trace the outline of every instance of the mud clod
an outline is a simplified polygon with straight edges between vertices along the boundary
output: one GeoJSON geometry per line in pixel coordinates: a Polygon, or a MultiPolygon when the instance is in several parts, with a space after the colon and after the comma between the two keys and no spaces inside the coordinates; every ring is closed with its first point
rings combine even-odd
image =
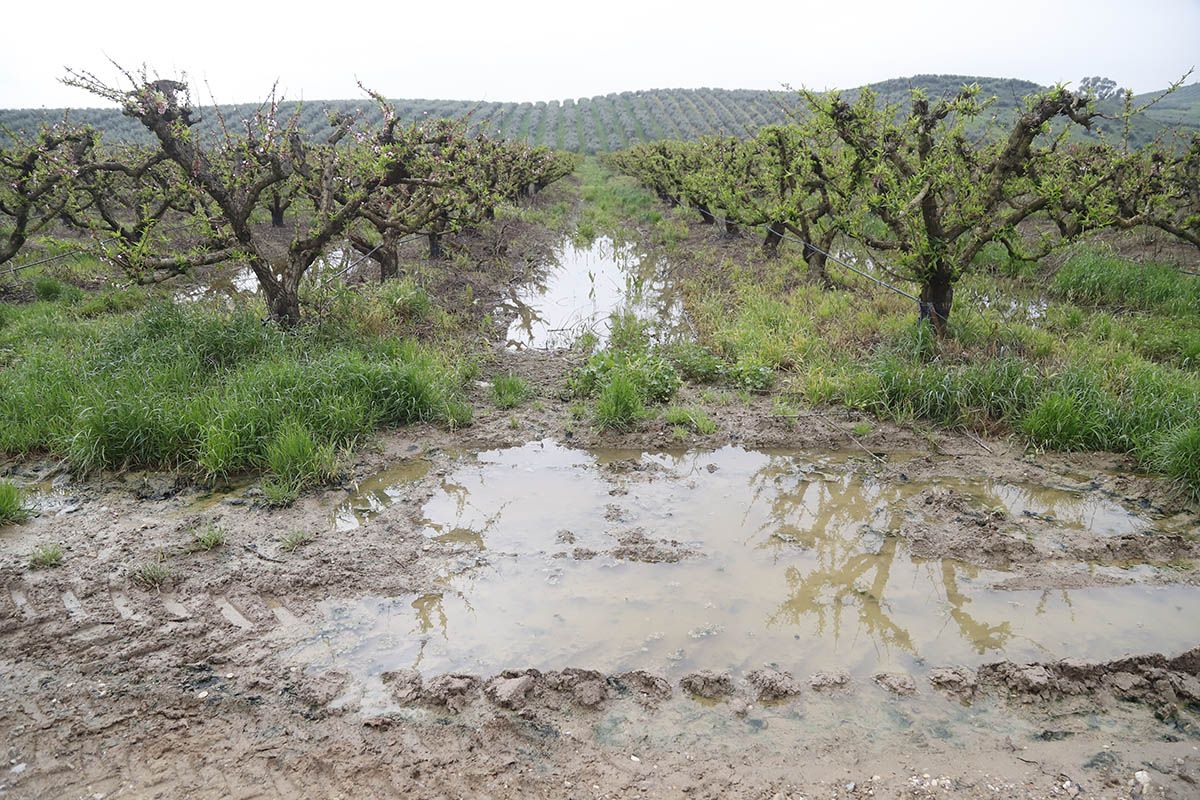
{"type": "Polygon", "coordinates": [[[453,674],[437,676],[427,683],[422,694],[423,699],[428,703],[439,706],[443,706],[454,712],[461,712],[479,688],[479,678],[473,675],[453,674]]]}
{"type": "Polygon", "coordinates": [[[758,700],[763,701],[780,700],[800,694],[802,685],[789,672],[768,668],[753,670],[747,675],[747,679],[757,692],[758,700]]]}
{"type": "Polygon", "coordinates": [[[560,671],[547,673],[545,677],[545,684],[554,690],[568,694],[576,705],[590,709],[599,708],[608,698],[608,688],[606,676],[597,671],[572,668],[568,668],[560,671]]]}
{"type": "Polygon", "coordinates": [[[673,690],[669,681],[662,677],[643,670],[637,670],[619,674],[615,679],[619,688],[633,693],[636,700],[645,707],[651,708],[668,699],[672,696],[673,690]]]}
{"type": "Polygon", "coordinates": [[[973,699],[978,686],[978,680],[975,671],[970,668],[959,666],[939,667],[931,670],[928,677],[930,684],[934,687],[965,700],[973,699]]]}
{"type": "Polygon", "coordinates": [[[732,676],[728,673],[704,670],[687,674],[681,679],[680,684],[683,689],[696,696],[708,699],[715,699],[732,695],[735,688],[732,676]]]}
{"type": "Polygon", "coordinates": [[[823,691],[840,690],[848,688],[851,682],[850,674],[843,672],[831,672],[821,671],[810,676],[809,680],[809,684],[812,689],[818,691],[823,691]]]}
{"type": "Polygon", "coordinates": [[[491,679],[485,687],[485,693],[489,699],[501,707],[515,710],[523,707],[536,684],[535,674],[526,673],[520,674],[504,673],[491,679]]]}
{"type": "Polygon", "coordinates": [[[904,696],[916,694],[917,690],[916,684],[912,676],[905,673],[899,673],[879,672],[872,677],[875,683],[892,694],[904,696]]]}
{"type": "Polygon", "coordinates": [[[411,669],[386,672],[381,677],[383,683],[390,688],[393,697],[398,703],[405,704],[413,703],[421,699],[422,689],[422,679],[420,673],[411,669]]]}

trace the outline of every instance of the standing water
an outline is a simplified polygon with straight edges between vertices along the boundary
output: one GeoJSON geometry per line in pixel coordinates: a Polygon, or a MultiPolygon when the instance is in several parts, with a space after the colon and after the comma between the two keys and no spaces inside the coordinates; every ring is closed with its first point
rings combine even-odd
{"type": "Polygon", "coordinates": [[[582,335],[592,333],[601,344],[607,339],[612,313],[629,313],[652,322],[652,332],[665,337],[683,318],[681,301],[666,279],[665,264],[658,258],[640,253],[633,244],[616,242],[608,237],[600,237],[581,247],[568,238],[556,248],[550,269],[538,280],[513,290],[501,308],[515,314],[507,333],[507,344],[513,348],[553,349],[568,348],[582,335]]]}
{"type": "MultiPolygon", "coordinates": [[[[1101,536],[1140,531],[1163,524],[1094,492],[968,479],[879,480],[848,457],[725,447],[714,451],[650,454],[572,449],[547,441],[479,454],[447,472],[429,476],[425,462],[413,462],[392,475],[399,481],[424,481],[420,514],[426,535],[457,549],[438,590],[417,595],[333,599],[324,604],[328,622],[296,651],[299,659],[319,669],[345,670],[370,683],[385,671],[412,667],[431,674],[456,671],[490,674],[506,668],[581,666],[609,671],[644,668],[675,676],[692,669],[747,671],[770,662],[796,672],[835,669],[862,675],[891,667],[920,672],[928,666],[989,660],[1107,659],[1129,652],[1174,651],[1195,644],[1200,587],[1124,585],[1079,589],[1000,590],[992,587],[1010,575],[950,559],[919,557],[898,532],[907,526],[937,524],[925,500],[931,491],[953,491],[977,514],[1002,511],[1013,519],[1034,515],[1101,536]]],[[[361,521],[403,493],[371,480],[351,503],[361,521]]]]}

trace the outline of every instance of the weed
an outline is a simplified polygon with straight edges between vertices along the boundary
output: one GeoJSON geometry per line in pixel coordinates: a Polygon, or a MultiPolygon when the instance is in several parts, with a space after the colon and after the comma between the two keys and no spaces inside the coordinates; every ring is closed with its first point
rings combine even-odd
{"type": "Polygon", "coordinates": [[[643,417],[645,413],[641,393],[637,382],[624,370],[616,370],[609,376],[609,380],[598,395],[596,405],[596,420],[601,428],[626,429],[643,417]]]}
{"type": "Polygon", "coordinates": [[[288,481],[275,476],[267,476],[260,485],[264,503],[270,507],[284,507],[293,504],[298,498],[303,487],[299,481],[288,481]]]}
{"type": "Polygon", "coordinates": [[[279,549],[284,552],[290,553],[301,547],[310,543],[315,539],[315,535],[310,531],[297,529],[289,532],[280,540],[279,549]]]}
{"type": "Polygon", "coordinates": [[[1200,306],[1200,279],[1186,274],[1167,264],[1134,262],[1096,250],[1086,250],[1072,256],[1055,275],[1050,288],[1057,294],[1078,303],[1150,310],[1172,313],[1194,313],[1200,306]]]}
{"type": "Polygon", "coordinates": [[[149,589],[158,589],[171,580],[172,576],[171,570],[160,560],[143,562],[132,569],[131,576],[132,580],[141,587],[149,589]]]}
{"type": "Polygon", "coordinates": [[[531,390],[523,379],[518,376],[508,374],[495,377],[492,382],[492,398],[494,403],[498,408],[507,409],[517,406],[530,396],[531,390]]]}
{"type": "Polygon", "coordinates": [[[699,434],[706,435],[714,433],[717,428],[716,423],[701,409],[679,406],[668,407],[664,413],[664,417],[667,423],[685,430],[689,429],[699,434]]]}
{"type": "Polygon", "coordinates": [[[227,531],[213,523],[209,523],[193,532],[192,550],[207,552],[227,542],[227,531]]]}
{"type": "Polygon", "coordinates": [[[1184,486],[1189,488],[1193,497],[1200,499],[1200,426],[1192,425],[1178,428],[1162,435],[1155,444],[1152,462],[1156,469],[1177,480],[1184,486]]]}
{"type": "Polygon", "coordinates": [[[853,435],[861,437],[870,434],[876,428],[872,423],[865,421],[861,421],[854,424],[851,429],[853,435]]]}
{"type": "Polygon", "coordinates": [[[34,549],[30,557],[29,564],[31,569],[39,569],[56,567],[62,564],[64,557],[64,551],[61,545],[57,543],[40,545],[34,549]]]}
{"type": "Polygon", "coordinates": [[[48,302],[61,301],[69,303],[77,302],[83,298],[83,292],[77,287],[47,275],[42,275],[35,278],[33,282],[34,293],[39,300],[48,302]]]}
{"type": "Polygon", "coordinates": [[[26,521],[31,515],[26,492],[10,480],[0,480],[0,525],[19,523],[26,521]]]}
{"type": "Polygon", "coordinates": [[[714,383],[721,379],[723,372],[723,363],[719,357],[701,345],[689,342],[682,342],[670,346],[666,352],[667,358],[683,378],[694,383],[714,383]]]}

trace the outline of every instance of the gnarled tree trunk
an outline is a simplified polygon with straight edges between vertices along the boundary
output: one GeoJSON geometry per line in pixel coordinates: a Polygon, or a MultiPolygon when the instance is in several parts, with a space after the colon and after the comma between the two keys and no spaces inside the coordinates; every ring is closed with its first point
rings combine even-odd
{"type": "Polygon", "coordinates": [[[921,286],[919,319],[930,321],[938,338],[945,336],[953,300],[953,280],[950,272],[942,268],[938,268],[928,275],[921,286]]]}
{"type": "Polygon", "coordinates": [[[710,209],[704,203],[697,203],[696,208],[701,217],[701,224],[706,225],[714,224],[716,220],[710,209]]]}
{"type": "Polygon", "coordinates": [[[768,226],[767,233],[762,246],[764,253],[770,258],[777,258],[779,245],[783,238],[777,226],[773,224],[768,226]]]}

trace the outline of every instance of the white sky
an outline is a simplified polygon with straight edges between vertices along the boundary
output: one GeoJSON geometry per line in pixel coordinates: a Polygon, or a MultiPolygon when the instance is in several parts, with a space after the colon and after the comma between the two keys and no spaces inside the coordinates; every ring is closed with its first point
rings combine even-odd
{"type": "MultiPolygon", "coordinates": [[[[250,0],[135,1],[63,0],[55,3],[17,2],[6,8],[0,42],[0,107],[49,107],[97,105],[89,95],[58,83],[67,65],[112,76],[106,55],[127,66],[145,63],[165,77],[185,70],[195,84],[207,80],[219,102],[259,100],[277,77],[290,100],[361,97],[354,78],[390,97],[517,101],[563,99],[636,89],[694,87],[779,89],[782,84],[837,89],[919,73],[949,73],[1022,78],[1048,84],[1100,73],[1140,92],[1163,87],[1200,60],[1200,0],[991,0],[870,1],[866,0],[727,0],[722,3],[597,0],[581,3],[326,0],[316,3],[250,0]]],[[[209,99],[201,84],[194,93],[197,100],[209,99]]]]}

